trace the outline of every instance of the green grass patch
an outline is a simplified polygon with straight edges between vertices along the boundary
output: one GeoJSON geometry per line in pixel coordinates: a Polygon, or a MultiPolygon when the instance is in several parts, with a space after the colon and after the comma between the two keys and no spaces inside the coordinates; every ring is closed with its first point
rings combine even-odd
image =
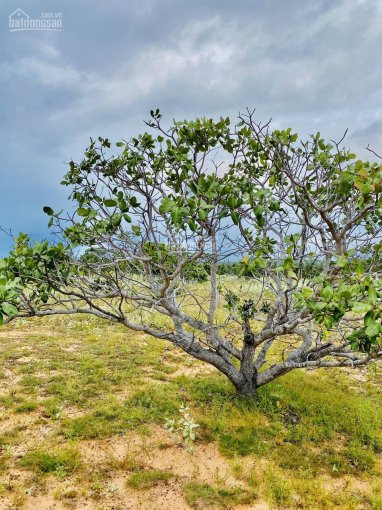
{"type": "Polygon", "coordinates": [[[312,478],[316,476],[323,467],[322,464],[322,457],[317,453],[313,452],[306,448],[302,448],[297,445],[288,443],[282,443],[274,446],[271,453],[271,457],[278,466],[283,469],[292,471],[294,473],[304,478],[312,478]]]}
{"type": "Polygon", "coordinates": [[[23,389],[24,391],[28,393],[32,393],[36,392],[39,387],[42,383],[41,379],[33,375],[25,375],[20,381],[20,385],[23,389]]]}
{"type": "MultiPolygon", "coordinates": [[[[256,499],[254,491],[273,508],[290,508],[354,510],[360,508],[382,510],[381,492],[373,492],[372,486],[380,486],[379,458],[382,451],[382,392],[380,384],[381,368],[376,364],[366,383],[356,381],[341,370],[295,371],[259,389],[259,401],[237,400],[234,390],[224,376],[216,373],[194,376],[171,376],[189,364],[186,356],[162,342],[89,317],[65,318],[56,317],[24,321],[21,326],[31,328],[31,335],[4,337],[0,360],[8,388],[0,400],[0,407],[5,412],[4,433],[0,438],[0,467],[4,480],[8,480],[8,471],[23,466],[38,473],[69,474],[79,472],[81,488],[102,506],[110,473],[116,471],[129,474],[133,484],[150,487],[152,483],[167,483],[156,479],[140,452],[130,451],[128,457],[100,465],[81,466],[79,455],[71,448],[70,440],[109,438],[131,431],[142,436],[143,451],[156,443],[156,429],[151,424],[164,426],[167,418],[180,419],[179,408],[182,402],[190,408],[190,414],[197,423],[195,449],[203,442],[209,442],[225,456],[241,466],[232,475],[248,489],[225,487],[218,477],[210,486],[195,478],[181,490],[192,508],[235,508],[242,503],[256,499]],[[43,446],[40,425],[48,426],[51,439],[61,434],[62,447],[50,450],[47,445],[30,452],[20,461],[17,452],[35,425],[34,436],[43,446]],[[32,334],[33,328],[55,329],[55,336],[32,334]],[[38,409],[39,421],[20,416],[15,413],[31,413],[38,409]],[[346,480],[352,482],[341,491],[333,489],[346,480]],[[359,490],[353,483],[358,477],[364,482],[359,490]]],[[[173,447],[170,431],[163,442],[163,448],[173,447]]]]}
{"type": "Polygon", "coordinates": [[[375,458],[372,452],[368,451],[364,445],[351,444],[351,445],[340,450],[328,449],[329,450],[323,449],[322,454],[323,461],[331,472],[333,476],[341,476],[347,474],[352,474],[357,475],[363,472],[372,473],[375,463],[375,458]]]}
{"type": "Polygon", "coordinates": [[[224,509],[233,508],[233,505],[242,504],[248,504],[256,499],[256,494],[238,487],[231,487],[229,488],[212,486],[208,484],[203,484],[195,482],[189,482],[183,487],[183,491],[186,502],[193,508],[197,510],[219,508],[224,509]]]}
{"type": "Polygon", "coordinates": [[[317,372],[314,376],[308,376],[302,372],[296,372],[288,375],[282,379],[263,387],[259,393],[258,409],[274,420],[282,418],[285,412],[292,409],[299,417],[301,421],[296,425],[289,425],[287,437],[290,442],[301,443],[308,441],[319,444],[323,441],[332,439],[341,434],[366,445],[371,445],[376,451],[380,451],[382,447],[381,427],[382,419],[382,407],[380,398],[375,397],[367,398],[363,395],[357,395],[342,387],[333,383],[330,373],[317,372]]]}
{"type": "Polygon", "coordinates": [[[267,439],[272,436],[272,429],[249,427],[242,426],[225,433],[222,433],[219,438],[219,448],[222,453],[228,457],[243,456],[253,454],[257,456],[261,456],[265,454],[269,448],[269,442],[267,439]]]}
{"type": "Polygon", "coordinates": [[[282,507],[286,505],[291,502],[292,490],[290,481],[285,478],[270,472],[268,472],[265,477],[267,486],[267,494],[269,500],[277,505],[282,507]]]}
{"type": "Polygon", "coordinates": [[[178,394],[176,386],[153,386],[147,389],[135,392],[123,405],[117,401],[98,404],[92,413],[75,419],[64,420],[62,431],[67,438],[85,438],[90,439],[108,437],[114,434],[122,434],[128,430],[135,429],[141,425],[152,423],[158,423],[163,424],[166,417],[177,415],[181,400],[178,394]]]}
{"type": "Polygon", "coordinates": [[[58,475],[66,474],[70,474],[78,470],[81,465],[81,459],[78,451],[71,449],[62,449],[54,452],[49,452],[45,450],[38,450],[27,453],[20,462],[21,466],[44,474],[51,473],[58,475]]]}
{"type": "Polygon", "coordinates": [[[132,474],[128,479],[126,483],[131,488],[138,490],[146,490],[151,488],[162,483],[167,483],[170,479],[174,477],[174,474],[168,471],[158,470],[150,470],[146,471],[139,471],[132,474]]]}
{"type": "Polygon", "coordinates": [[[16,407],[15,411],[19,413],[22,413],[31,412],[37,409],[38,408],[38,404],[36,402],[30,401],[26,401],[16,407]]]}

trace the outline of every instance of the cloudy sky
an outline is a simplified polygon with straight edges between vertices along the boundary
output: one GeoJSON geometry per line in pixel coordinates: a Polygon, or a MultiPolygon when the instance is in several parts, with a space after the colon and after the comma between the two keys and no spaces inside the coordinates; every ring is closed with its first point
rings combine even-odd
{"type": "MultiPolygon", "coordinates": [[[[47,218],[42,212],[43,205],[64,206],[68,190],[60,187],[59,182],[70,159],[78,160],[90,137],[106,136],[115,141],[136,134],[144,128],[143,122],[151,108],[159,107],[167,120],[199,116],[235,115],[247,106],[256,108],[259,120],[273,119],[276,127],[290,127],[302,134],[319,130],[327,137],[340,138],[346,128],[350,131],[345,144],[364,156],[367,143],[382,153],[382,0],[266,0],[192,0],[126,0],[2,1],[0,7],[1,18],[0,43],[0,226],[30,232],[35,239],[47,237],[47,218]],[[48,7],[49,11],[62,13],[63,27],[61,32],[35,31],[9,32],[8,17],[16,8],[22,8],[32,19],[40,16],[48,7]]],[[[0,236],[0,255],[6,252],[9,241],[0,236]]]]}

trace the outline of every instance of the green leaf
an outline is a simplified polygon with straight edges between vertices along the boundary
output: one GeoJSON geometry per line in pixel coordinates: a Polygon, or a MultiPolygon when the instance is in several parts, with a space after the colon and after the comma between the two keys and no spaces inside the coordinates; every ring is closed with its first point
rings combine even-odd
{"type": "Polygon", "coordinates": [[[235,195],[230,195],[227,200],[227,203],[230,208],[234,208],[238,205],[238,201],[235,195]]]}
{"type": "Polygon", "coordinates": [[[329,301],[332,299],[334,292],[333,288],[331,285],[327,285],[322,289],[321,294],[321,296],[326,300],[324,301],[329,301]]]}
{"type": "Polygon", "coordinates": [[[130,199],[130,203],[132,207],[138,207],[140,204],[135,196],[132,196],[130,199]]]}
{"type": "Polygon", "coordinates": [[[122,147],[126,144],[125,143],[120,141],[121,142],[117,142],[116,145],[118,147],[122,147]]]}
{"type": "Polygon", "coordinates": [[[54,212],[52,208],[48,206],[44,206],[46,207],[43,207],[43,212],[50,216],[53,216],[54,212]]]}
{"type": "Polygon", "coordinates": [[[365,332],[368,337],[374,337],[378,335],[380,330],[380,325],[373,319],[371,320],[370,320],[365,332]]]}
{"type": "Polygon", "coordinates": [[[182,212],[180,208],[176,207],[174,207],[171,212],[171,216],[172,220],[175,225],[180,224],[182,220],[182,212]]]}
{"type": "Polygon", "coordinates": [[[103,201],[105,206],[108,207],[115,207],[117,204],[118,203],[117,200],[113,199],[104,199],[104,201],[103,201]]]}
{"type": "Polygon", "coordinates": [[[198,211],[198,215],[199,219],[203,221],[207,219],[208,215],[208,212],[204,209],[199,209],[198,211]]]}
{"type": "Polygon", "coordinates": [[[374,286],[370,286],[368,290],[368,292],[369,302],[374,305],[376,305],[375,304],[377,300],[377,296],[378,298],[377,292],[374,286]]]}
{"type": "Polygon", "coordinates": [[[220,219],[227,217],[229,214],[229,213],[228,209],[224,208],[226,209],[223,209],[220,213],[218,217],[220,219]]]}
{"type": "Polygon", "coordinates": [[[348,262],[347,258],[344,256],[340,256],[337,260],[337,264],[338,266],[343,268],[347,266],[348,262]]]}
{"type": "Polygon", "coordinates": [[[364,326],[367,327],[370,323],[371,322],[375,320],[375,317],[373,311],[371,310],[372,311],[367,312],[365,316],[364,317],[364,326]]]}
{"type": "Polygon", "coordinates": [[[167,197],[163,199],[161,204],[159,208],[159,212],[162,214],[164,214],[167,212],[171,211],[175,204],[173,200],[167,197]]]}
{"type": "Polygon", "coordinates": [[[353,185],[353,176],[351,173],[347,172],[343,172],[340,179],[340,189],[343,195],[344,194],[349,193],[353,185]]]}
{"type": "Polygon", "coordinates": [[[355,269],[356,273],[357,276],[360,277],[365,273],[365,269],[363,264],[361,263],[363,262],[358,262],[355,269]]]}
{"type": "Polygon", "coordinates": [[[197,230],[197,225],[194,219],[189,219],[188,222],[188,224],[191,230],[194,232],[197,230]]]}
{"type": "Polygon", "coordinates": [[[86,209],[87,208],[82,208],[80,207],[77,211],[78,215],[82,217],[86,217],[90,214],[91,210],[90,208],[86,209]]]}
{"type": "Polygon", "coordinates": [[[304,298],[306,299],[312,296],[313,292],[313,289],[309,287],[302,287],[301,292],[304,298]]]}
{"type": "Polygon", "coordinates": [[[292,257],[290,256],[289,256],[285,258],[283,262],[283,269],[287,271],[289,271],[293,269],[294,262],[292,257]]]}
{"type": "Polygon", "coordinates": [[[368,303],[358,302],[354,302],[352,307],[352,311],[357,314],[365,314],[373,307],[368,303]]]}
{"type": "Polygon", "coordinates": [[[322,302],[314,302],[310,300],[309,302],[309,306],[316,312],[321,312],[328,306],[326,303],[322,302]]]}
{"type": "Polygon", "coordinates": [[[13,317],[17,315],[18,313],[18,312],[17,308],[13,305],[7,302],[3,302],[2,305],[2,309],[5,314],[9,317],[13,317]]]}
{"type": "Polygon", "coordinates": [[[254,263],[256,267],[263,269],[266,267],[266,260],[264,258],[258,257],[256,259],[255,257],[254,263]]]}
{"type": "Polygon", "coordinates": [[[234,210],[231,214],[231,217],[234,224],[237,225],[239,224],[239,214],[235,211],[234,210]]]}

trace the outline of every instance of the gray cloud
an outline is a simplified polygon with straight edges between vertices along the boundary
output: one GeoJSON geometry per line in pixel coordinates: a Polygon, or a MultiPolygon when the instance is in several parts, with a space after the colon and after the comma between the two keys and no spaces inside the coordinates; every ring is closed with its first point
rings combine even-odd
{"type": "MultiPolygon", "coordinates": [[[[382,3],[378,0],[341,0],[335,3],[325,0],[311,2],[272,0],[264,2],[250,0],[177,2],[173,0],[157,0],[92,2],[85,0],[81,2],[51,0],[49,10],[63,13],[63,31],[59,33],[39,32],[10,33],[6,27],[8,16],[16,7],[13,1],[3,0],[0,10],[3,21],[0,37],[0,83],[1,101],[0,147],[2,156],[1,177],[0,224],[31,232],[37,237],[47,236],[46,219],[40,211],[44,204],[64,204],[67,191],[60,189],[59,180],[65,169],[64,162],[80,156],[90,136],[106,135],[115,139],[126,138],[144,129],[142,122],[152,107],[160,107],[167,119],[208,115],[234,115],[246,106],[256,107],[259,119],[273,118],[276,126],[291,126],[302,134],[318,130],[328,137],[339,137],[349,127],[348,145],[363,155],[368,143],[378,151],[382,141],[382,105],[380,48],[382,44],[382,3]]],[[[36,17],[47,5],[35,0],[18,6],[36,17]]]]}

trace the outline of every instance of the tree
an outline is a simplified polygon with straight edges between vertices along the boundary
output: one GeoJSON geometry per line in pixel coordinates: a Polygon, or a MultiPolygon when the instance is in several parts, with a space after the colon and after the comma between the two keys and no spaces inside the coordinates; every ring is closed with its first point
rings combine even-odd
{"type": "Polygon", "coordinates": [[[92,140],[81,163],[71,162],[62,184],[71,188],[72,213],[63,214],[45,206],[51,226],[62,241],[53,246],[46,242],[32,244],[25,234],[20,235],[8,257],[1,262],[0,313],[6,322],[17,316],[25,317],[58,314],[89,313],[172,343],[193,357],[213,365],[229,378],[239,395],[256,396],[257,388],[296,368],[345,367],[356,368],[381,357],[382,325],[381,233],[382,227],[382,165],[359,160],[339,143],[327,144],[318,133],[301,142],[291,130],[271,130],[270,123],[258,124],[249,110],[232,128],[228,118],[175,122],[169,130],[162,127],[161,114],[153,111],[148,125],[153,131],[116,144],[122,151],[114,157],[109,139],[92,140]],[[187,275],[190,268],[208,268],[209,277],[206,283],[195,282],[187,275]],[[221,269],[228,262],[240,264],[240,277],[220,277],[221,269]],[[84,248],[91,251],[84,257],[84,248]]]}

